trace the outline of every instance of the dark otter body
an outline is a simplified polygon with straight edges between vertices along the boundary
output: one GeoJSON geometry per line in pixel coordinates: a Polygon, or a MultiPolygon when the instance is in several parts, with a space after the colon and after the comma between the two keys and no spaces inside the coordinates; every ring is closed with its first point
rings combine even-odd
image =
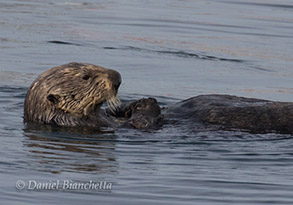
{"type": "Polygon", "coordinates": [[[225,95],[203,95],[191,98],[180,102],[163,110],[161,116],[161,109],[157,102],[154,98],[142,99],[118,106],[119,101],[116,96],[121,80],[120,74],[116,71],[89,64],[75,63],[70,63],[49,70],[40,75],[31,86],[27,94],[24,105],[24,122],[34,122],[69,127],[90,127],[95,128],[106,127],[133,127],[139,129],[156,128],[163,124],[171,124],[175,126],[183,126],[195,131],[211,130],[237,130],[246,131],[254,133],[263,133],[276,132],[280,133],[293,134],[293,103],[278,102],[225,95]],[[103,110],[99,109],[106,100],[110,106],[110,109],[103,110]]]}
{"type": "Polygon", "coordinates": [[[209,128],[210,129],[235,130],[240,130],[255,133],[264,133],[275,132],[287,134],[293,134],[293,103],[285,102],[276,102],[251,98],[247,98],[225,95],[203,95],[195,97],[180,102],[168,108],[164,114],[166,120],[170,120],[175,124],[182,124],[189,125],[192,130],[209,128]]]}

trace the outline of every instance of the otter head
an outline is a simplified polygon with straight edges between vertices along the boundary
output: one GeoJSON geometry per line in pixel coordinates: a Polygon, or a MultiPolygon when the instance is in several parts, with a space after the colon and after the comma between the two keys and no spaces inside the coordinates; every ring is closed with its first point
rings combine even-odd
{"type": "Polygon", "coordinates": [[[49,123],[54,123],[53,120],[58,118],[59,120],[71,116],[77,119],[96,114],[104,102],[107,101],[110,108],[113,109],[121,102],[116,98],[118,90],[121,83],[121,77],[119,73],[113,70],[108,69],[90,64],[76,63],[71,63],[56,67],[55,67],[43,73],[34,81],[26,95],[24,110],[24,121],[31,121],[49,123]]]}

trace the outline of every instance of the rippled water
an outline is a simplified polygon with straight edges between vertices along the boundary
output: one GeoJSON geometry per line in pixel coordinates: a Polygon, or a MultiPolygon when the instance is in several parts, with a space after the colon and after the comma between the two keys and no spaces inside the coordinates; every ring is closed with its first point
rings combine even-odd
{"type": "Polygon", "coordinates": [[[87,1],[71,0],[67,1],[47,0],[2,0],[0,4],[0,131],[1,140],[0,159],[0,198],[2,204],[79,204],[83,202],[93,204],[293,204],[293,138],[289,135],[255,135],[237,132],[184,132],[175,126],[166,126],[159,130],[147,132],[125,129],[109,132],[90,134],[81,134],[59,129],[38,127],[27,129],[22,122],[23,110],[23,102],[27,88],[37,75],[51,67],[73,61],[92,63],[117,70],[122,74],[123,82],[120,89],[120,98],[125,101],[148,96],[156,97],[163,107],[183,99],[200,94],[211,93],[222,93],[284,101],[292,101],[293,90],[292,83],[293,73],[292,69],[293,27],[292,2],[288,0],[275,1],[269,0],[250,1],[246,0],[172,0],[150,1],[146,0],[130,1],[87,1]],[[102,181],[112,183],[112,190],[27,190],[17,190],[15,185],[18,180],[22,180],[27,184],[31,180],[42,182],[69,180],[77,182],[102,181]]]}

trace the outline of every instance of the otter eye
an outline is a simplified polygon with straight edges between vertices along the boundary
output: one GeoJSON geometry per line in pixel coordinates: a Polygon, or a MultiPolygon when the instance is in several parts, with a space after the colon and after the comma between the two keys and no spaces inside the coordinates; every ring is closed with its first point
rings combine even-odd
{"type": "Polygon", "coordinates": [[[91,77],[89,75],[85,75],[82,77],[83,80],[87,80],[91,77]]]}

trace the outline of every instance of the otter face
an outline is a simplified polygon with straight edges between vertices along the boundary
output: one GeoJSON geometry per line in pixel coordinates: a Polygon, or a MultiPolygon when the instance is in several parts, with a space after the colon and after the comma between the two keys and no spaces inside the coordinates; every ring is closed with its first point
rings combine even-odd
{"type": "Polygon", "coordinates": [[[121,83],[121,77],[119,73],[113,70],[108,69],[90,64],[76,63],[71,63],[61,66],[55,67],[41,74],[30,87],[25,100],[25,105],[24,116],[25,120],[34,121],[42,121],[46,122],[51,120],[52,118],[56,117],[57,113],[69,113],[78,118],[89,115],[98,111],[104,102],[107,101],[110,109],[114,109],[121,103],[116,96],[117,96],[118,89],[121,83]],[[40,114],[46,115],[48,116],[43,116],[40,114]]]}

